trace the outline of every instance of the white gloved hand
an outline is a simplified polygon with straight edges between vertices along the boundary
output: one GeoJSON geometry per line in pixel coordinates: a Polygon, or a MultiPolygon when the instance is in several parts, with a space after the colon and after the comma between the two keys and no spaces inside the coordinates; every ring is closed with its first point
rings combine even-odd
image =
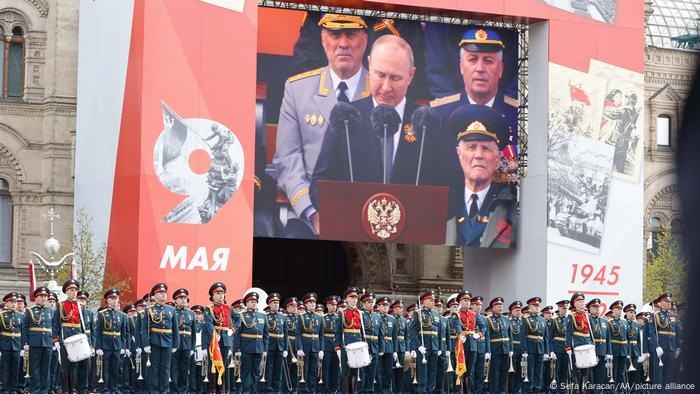
{"type": "Polygon", "coordinates": [[[189,356],[192,357],[194,355],[195,351],[194,350],[190,350],[190,352],[189,356]]]}
{"type": "Polygon", "coordinates": [[[490,360],[491,358],[491,354],[489,353],[485,353],[484,358],[486,360],[490,360]]]}
{"type": "Polygon", "coordinates": [[[437,355],[438,356],[440,356],[442,354],[442,350],[438,350],[437,355]]]}
{"type": "Polygon", "coordinates": [[[392,356],[394,362],[397,362],[398,360],[398,355],[395,351],[392,356]]]}
{"type": "Polygon", "coordinates": [[[121,349],[119,353],[120,355],[124,355],[126,353],[125,349],[121,349]]]}
{"type": "Polygon", "coordinates": [[[406,351],[404,354],[405,358],[407,358],[411,357],[411,353],[410,351],[406,351]]]}
{"type": "Polygon", "coordinates": [[[613,358],[613,356],[609,354],[606,354],[605,356],[605,360],[612,360],[613,358]]]}
{"type": "Polygon", "coordinates": [[[384,352],[380,352],[379,355],[379,357],[382,357],[385,353],[384,352]]]}
{"type": "Polygon", "coordinates": [[[566,349],[566,354],[570,356],[571,354],[572,356],[572,352],[569,348],[567,351],[566,349]]]}
{"type": "Polygon", "coordinates": [[[237,351],[235,354],[236,357],[240,358],[242,354],[240,351],[237,351]]]}
{"type": "Polygon", "coordinates": [[[681,348],[677,348],[675,352],[675,354],[674,358],[676,359],[680,356],[681,350],[681,348]]]}
{"type": "Polygon", "coordinates": [[[415,360],[417,357],[417,355],[415,351],[411,351],[410,354],[411,358],[413,358],[415,360]]]}
{"type": "Polygon", "coordinates": [[[662,348],[660,347],[655,347],[657,348],[655,350],[657,355],[660,359],[663,356],[664,352],[662,348]]]}
{"type": "Polygon", "coordinates": [[[297,352],[297,357],[303,357],[305,354],[303,350],[301,349],[300,348],[297,352]]]}
{"type": "Polygon", "coordinates": [[[557,357],[555,353],[553,352],[551,352],[550,355],[550,359],[553,360],[557,360],[557,357]]]}
{"type": "Polygon", "coordinates": [[[60,351],[60,346],[59,342],[55,342],[54,345],[54,350],[59,351],[60,351]]]}
{"type": "Polygon", "coordinates": [[[95,355],[95,349],[91,347],[90,350],[90,355],[91,357],[95,355]]]}
{"type": "Polygon", "coordinates": [[[424,346],[420,346],[418,349],[418,350],[421,354],[425,355],[426,351],[426,348],[424,346]]]}
{"type": "Polygon", "coordinates": [[[319,351],[318,354],[319,360],[323,360],[324,356],[324,352],[323,351],[319,351]]]}
{"type": "Polygon", "coordinates": [[[549,361],[549,354],[546,354],[546,352],[543,356],[543,360],[544,362],[549,361]]]}
{"type": "Polygon", "coordinates": [[[97,349],[96,351],[96,355],[101,356],[105,355],[104,354],[103,350],[101,349],[97,349]]]}
{"type": "Polygon", "coordinates": [[[131,357],[131,351],[128,349],[126,349],[126,353],[125,351],[127,357],[131,357]]]}
{"type": "Polygon", "coordinates": [[[508,357],[512,357],[513,355],[513,351],[510,351],[508,355],[510,356],[508,357]]]}
{"type": "Polygon", "coordinates": [[[288,351],[284,350],[286,351],[283,351],[283,358],[286,358],[288,355],[288,351]]]}
{"type": "Polygon", "coordinates": [[[649,353],[645,353],[644,352],[643,357],[646,359],[650,358],[650,354],[649,353]]]}
{"type": "Polygon", "coordinates": [[[445,351],[445,353],[446,357],[450,357],[451,352],[449,351],[445,351]]]}
{"type": "Polygon", "coordinates": [[[465,343],[467,338],[466,339],[466,335],[462,335],[464,336],[460,336],[460,339],[462,343],[465,343]]]}
{"type": "Polygon", "coordinates": [[[267,357],[267,353],[268,354],[266,351],[262,353],[262,357],[267,357]]]}
{"type": "Polygon", "coordinates": [[[141,348],[136,348],[136,355],[137,355],[141,354],[142,350],[141,348]]]}
{"type": "Polygon", "coordinates": [[[21,350],[20,353],[20,358],[23,358],[24,356],[25,350],[21,350]]]}
{"type": "Polygon", "coordinates": [[[178,349],[174,348],[172,348],[171,353],[173,353],[177,352],[178,349]]]}
{"type": "Polygon", "coordinates": [[[29,351],[29,345],[24,345],[24,349],[25,351],[29,351]]]}
{"type": "Polygon", "coordinates": [[[528,354],[527,353],[523,353],[522,356],[523,359],[527,359],[528,358],[528,354]]]}
{"type": "Polygon", "coordinates": [[[342,353],[340,349],[338,349],[337,351],[336,349],[336,354],[338,358],[338,360],[341,360],[341,357],[342,353]]]}
{"type": "Polygon", "coordinates": [[[151,349],[150,345],[145,347],[144,347],[143,351],[148,354],[149,354],[151,353],[151,349]]]}
{"type": "Polygon", "coordinates": [[[639,356],[637,359],[637,363],[641,364],[645,361],[645,357],[643,356],[639,356]]]}

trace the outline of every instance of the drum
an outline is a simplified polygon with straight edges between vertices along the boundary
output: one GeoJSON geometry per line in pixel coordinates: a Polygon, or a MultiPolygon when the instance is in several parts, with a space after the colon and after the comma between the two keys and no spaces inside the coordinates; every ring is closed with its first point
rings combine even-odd
{"type": "Polygon", "coordinates": [[[361,368],[370,365],[371,361],[368,348],[368,344],[365,342],[355,342],[345,346],[348,362],[348,366],[351,368],[361,368]]]}
{"type": "Polygon", "coordinates": [[[577,369],[584,369],[593,367],[597,365],[598,361],[595,350],[595,346],[591,344],[584,345],[578,346],[574,348],[575,362],[577,369]]]}
{"type": "Polygon", "coordinates": [[[70,362],[77,362],[85,360],[89,358],[91,354],[91,351],[87,335],[81,333],[69,337],[64,340],[64,344],[68,358],[70,362]]]}

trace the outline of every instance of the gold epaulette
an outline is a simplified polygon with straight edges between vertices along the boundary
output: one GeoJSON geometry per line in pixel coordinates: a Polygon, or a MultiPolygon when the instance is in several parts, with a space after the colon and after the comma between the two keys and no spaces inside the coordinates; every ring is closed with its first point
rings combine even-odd
{"type": "Polygon", "coordinates": [[[109,310],[109,308],[107,308],[105,309],[101,310],[97,313],[104,313],[109,310]]]}
{"type": "Polygon", "coordinates": [[[516,99],[508,96],[506,95],[504,95],[504,102],[509,105],[513,107],[518,108],[520,104],[519,105],[519,100],[516,99]]]}
{"type": "Polygon", "coordinates": [[[292,76],[287,79],[288,82],[292,82],[306,78],[312,76],[319,75],[323,69],[323,67],[308,71],[292,76]]]}
{"type": "Polygon", "coordinates": [[[439,98],[437,98],[429,102],[430,106],[430,107],[434,108],[442,105],[451,103],[455,102],[459,100],[461,95],[462,94],[458,93],[455,94],[439,98]]]}

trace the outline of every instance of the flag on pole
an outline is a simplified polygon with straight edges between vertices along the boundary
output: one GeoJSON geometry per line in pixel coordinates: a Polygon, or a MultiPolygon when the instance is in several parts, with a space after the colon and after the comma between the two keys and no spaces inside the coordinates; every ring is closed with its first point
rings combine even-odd
{"type": "Polygon", "coordinates": [[[461,340],[465,334],[460,334],[457,339],[455,348],[456,366],[455,372],[456,376],[456,384],[459,385],[461,381],[461,377],[467,372],[467,369],[463,344],[461,340]]]}
{"type": "Polygon", "coordinates": [[[209,351],[212,360],[211,365],[211,373],[218,373],[217,382],[218,385],[223,385],[222,378],[224,371],[225,373],[225,368],[222,354],[219,345],[219,333],[215,331],[214,336],[210,342],[209,351]]]}
{"type": "Polygon", "coordinates": [[[572,101],[578,101],[586,105],[591,105],[587,92],[583,89],[581,84],[569,84],[570,92],[570,96],[572,101]]]}
{"type": "Polygon", "coordinates": [[[29,296],[30,301],[33,302],[35,301],[34,292],[36,288],[36,282],[33,262],[30,261],[28,264],[29,279],[30,283],[29,296]]]}

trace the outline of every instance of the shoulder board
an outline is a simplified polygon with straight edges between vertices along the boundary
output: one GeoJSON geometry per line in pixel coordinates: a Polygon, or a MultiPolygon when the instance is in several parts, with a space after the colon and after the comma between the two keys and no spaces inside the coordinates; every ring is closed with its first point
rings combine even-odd
{"type": "Polygon", "coordinates": [[[520,104],[518,100],[509,96],[505,95],[504,96],[503,98],[505,103],[513,107],[518,108],[520,104]]]}
{"type": "Polygon", "coordinates": [[[294,82],[298,80],[304,79],[312,76],[319,75],[323,69],[323,67],[308,71],[292,76],[287,79],[288,82],[294,82]]]}
{"type": "Polygon", "coordinates": [[[104,309],[102,310],[101,310],[97,313],[104,313],[108,311],[110,309],[104,309]]]}
{"type": "Polygon", "coordinates": [[[455,93],[455,94],[439,98],[437,98],[429,102],[430,107],[434,108],[442,105],[452,103],[458,101],[460,98],[461,93],[455,93]]]}

